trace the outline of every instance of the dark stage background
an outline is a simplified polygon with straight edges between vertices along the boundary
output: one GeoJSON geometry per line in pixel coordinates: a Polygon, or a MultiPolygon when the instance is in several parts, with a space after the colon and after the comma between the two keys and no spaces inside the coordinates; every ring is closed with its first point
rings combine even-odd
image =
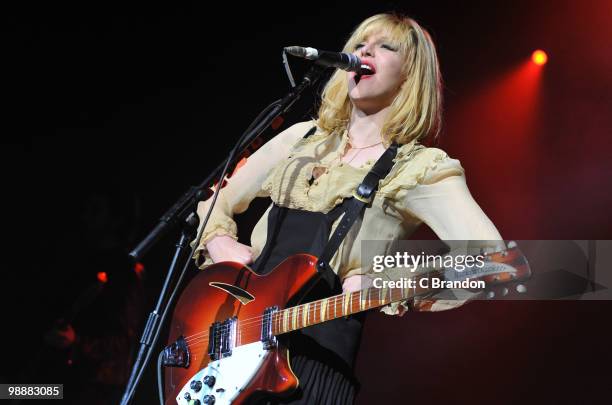
{"type": "MultiPolygon", "coordinates": [[[[158,218],[190,185],[198,184],[221,160],[259,110],[289,90],[281,60],[282,46],[303,45],[338,51],[353,27],[367,16],[392,9],[410,14],[433,34],[445,79],[446,125],[438,146],[463,163],[471,192],[506,239],[612,239],[610,139],[612,132],[612,4],[608,1],[484,1],[320,2],[267,4],[262,2],[165,3],[105,1],[28,3],[3,14],[6,118],[3,139],[1,164],[6,248],[2,258],[2,355],[0,382],[63,382],[66,399],[108,402],[121,386],[125,365],[112,363],[112,356],[126,359],[130,343],[141,335],[140,321],[152,306],[172,253],[175,234],[163,241],[145,258],[142,280],[131,271],[125,253],[152,228],[158,218]],[[110,280],[102,294],[76,314],[73,323],[90,351],[76,354],[72,366],[64,367],[68,354],[43,344],[45,332],[70,309],[79,293],[93,284],[99,271],[106,271],[110,280]],[[537,47],[549,52],[549,63],[536,71],[527,60],[537,47]],[[92,365],[112,371],[104,380],[92,365]],[[105,383],[90,385],[91,375],[105,383]]],[[[357,403],[610,403],[611,356],[610,301],[584,302],[510,302],[476,303],[444,313],[411,313],[402,318],[370,313],[356,370],[363,384],[357,403]]],[[[313,115],[313,96],[303,98],[286,120],[287,126],[313,115]]],[[[267,201],[258,201],[239,218],[243,241],[267,201]]],[[[152,366],[137,394],[138,404],[156,399],[152,366]]],[[[297,78],[305,65],[291,59],[297,78]]],[[[414,238],[433,236],[425,227],[414,238]]]]}

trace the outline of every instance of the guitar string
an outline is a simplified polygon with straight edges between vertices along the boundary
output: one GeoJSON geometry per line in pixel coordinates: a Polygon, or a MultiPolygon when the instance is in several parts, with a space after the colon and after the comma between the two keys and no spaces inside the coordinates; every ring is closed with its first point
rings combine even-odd
{"type": "MultiPolygon", "coordinates": [[[[389,289],[390,292],[389,297],[390,301],[388,302],[377,300],[375,307],[385,305],[391,302],[399,301],[416,297],[416,287],[413,287],[414,294],[410,297],[406,297],[402,292],[401,297],[394,297],[393,292],[408,290],[410,289],[394,288],[389,289]]],[[[316,314],[322,308],[317,308],[316,305],[322,303],[325,299],[322,300],[314,301],[312,310],[310,309],[306,312],[302,309],[302,322],[300,323],[298,319],[300,314],[295,315],[295,323],[299,324],[303,324],[303,317],[305,313],[309,316],[311,312],[316,314]]],[[[239,345],[243,336],[252,330],[254,326],[246,326],[237,328],[237,341],[239,345]]],[[[351,297],[349,306],[356,302],[358,303],[363,300],[368,302],[368,306],[371,305],[371,289],[369,291],[367,300],[362,297],[358,297],[356,293],[351,297]]],[[[192,339],[190,346],[193,348],[197,347],[205,343],[203,338],[201,339],[192,339]]],[[[280,325],[281,321],[279,315],[280,311],[273,314],[272,321],[275,325],[280,325]]],[[[344,294],[326,299],[334,302],[334,308],[340,298],[344,301],[345,294],[344,294]]],[[[218,332],[215,336],[215,340],[229,334],[229,332],[217,331],[218,332]]],[[[327,307],[327,313],[330,313],[329,309],[331,305],[327,307]]],[[[294,323],[293,319],[286,322],[294,323]]],[[[334,317],[335,319],[337,317],[335,312],[334,317]]],[[[260,317],[252,318],[250,319],[255,319],[260,317]]],[[[250,322],[251,325],[254,322],[250,322]]]]}
{"type": "MultiPolygon", "coordinates": [[[[255,326],[247,326],[245,327],[240,327],[237,334],[238,336],[238,341],[240,341],[244,336],[250,332],[258,332],[254,335],[259,335],[258,331],[259,327],[255,330],[255,326]]],[[[195,339],[190,342],[189,346],[193,348],[200,346],[204,344],[209,344],[204,340],[207,340],[203,338],[201,339],[195,339]]],[[[215,340],[224,336],[226,336],[230,333],[221,332],[216,335],[215,340]]],[[[310,308],[307,312],[308,314],[313,313],[315,314],[321,311],[314,308],[311,312],[310,308]]],[[[280,324],[280,320],[279,317],[275,317],[278,318],[273,321],[276,324],[280,324]]],[[[302,314],[302,321],[303,319],[303,315],[307,313],[301,310],[302,314]]],[[[299,321],[298,323],[303,324],[303,320],[301,323],[299,321]]],[[[358,302],[359,299],[356,300],[358,302]]],[[[351,300],[354,302],[355,300],[351,300]]]]}
{"type": "MultiPolygon", "coordinates": [[[[315,307],[318,303],[319,306],[326,300],[331,304],[335,306],[339,300],[344,301],[347,293],[343,293],[335,296],[314,301],[310,303],[315,307]]],[[[237,327],[245,328],[252,323],[259,323],[266,316],[260,315],[252,318],[248,318],[237,323],[237,327]]],[[[192,342],[196,339],[206,337],[210,332],[210,330],[203,330],[194,334],[184,337],[185,343],[192,342]]],[[[381,289],[374,289],[371,287],[360,291],[369,291],[367,292],[367,299],[371,300],[372,291],[379,290],[381,289]]],[[[232,325],[227,325],[217,330],[217,333],[224,332],[230,333],[228,332],[232,325]]],[[[357,294],[359,291],[355,291],[347,294],[356,295],[350,299],[351,303],[355,300],[359,301],[357,294]]],[[[398,291],[402,292],[403,288],[399,287],[400,288],[390,288],[389,291],[398,291]]],[[[288,308],[278,311],[272,314],[278,314],[284,311],[288,311],[292,308],[288,308]]],[[[415,280],[420,279],[427,276],[418,276],[415,280]]],[[[397,300],[408,299],[408,297],[404,298],[400,298],[397,300]]],[[[427,277],[429,277],[433,274],[428,274],[427,277]]],[[[299,306],[305,305],[303,303],[299,306]]],[[[298,308],[299,307],[291,307],[293,308],[298,308]]]]}
{"type": "MultiPolygon", "coordinates": [[[[243,339],[250,333],[255,336],[259,336],[259,330],[254,328],[254,326],[250,326],[246,327],[241,327],[237,334],[237,343],[240,344],[243,339]]],[[[197,339],[188,345],[193,349],[194,349],[203,345],[208,345],[207,339],[197,339]]],[[[320,309],[315,308],[302,313],[302,321],[304,314],[316,313],[320,312],[320,309]]],[[[215,337],[215,341],[219,338],[221,338],[228,333],[220,333],[215,337]]],[[[277,325],[281,323],[280,319],[281,318],[277,317],[273,322],[277,325]]],[[[298,324],[302,325],[304,323],[297,321],[298,324]]],[[[353,300],[353,302],[358,301],[360,300],[358,298],[357,300],[353,300]]],[[[332,318],[335,319],[336,315],[332,318]]],[[[285,333],[290,331],[286,331],[285,333]]]]}
{"type": "MultiPolygon", "coordinates": [[[[316,313],[321,311],[323,300],[313,302],[313,308],[306,311],[303,309],[296,314],[291,319],[284,321],[280,317],[280,311],[273,314],[272,321],[273,325],[280,327],[280,324],[287,322],[291,325],[296,324],[303,325],[304,315],[309,319],[312,313],[314,319],[316,319],[316,313]],[[299,320],[300,313],[301,311],[301,323],[299,320]]],[[[236,329],[238,342],[246,333],[252,333],[253,328],[261,329],[261,323],[258,321],[252,321],[244,323],[244,321],[237,324],[236,329]],[[252,324],[257,323],[257,325],[252,324]]],[[[403,293],[401,288],[394,288],[389,290],[389,301],[377,299],[375,306],[381,306],[393,302],[411,298],[416,296],[408,297],[403,293]],[[395,295],[394,292],[399,292],[399,296],[395,295]]],[[[352,311],[353,304],[359,305],[362,300],[368,302],[367,306],[370,307],[372,303],[371,291],[366,298],[354,294],[350,299],[348,303],[352,311]]],[[[345,300],[343,295],[328,298],[329,304],[327,308],[327,313],[331,314],[330,309],[333,305],[334,311],[334,318],[338,317],[336,310],[339,299],[342,304],[345,300]]],[[[205,331],[198,334],[191,335],[188,343],[193,346],[206,341],[209,333],[205,331]]],[[[218,338],[222,338],[231,334],[229,325],[219,330],[215,331],[215,342],[218,338]]],[[[253,319],[264,318],[262,316],[249,319],[253,319]]],[[[344,308],[340,311],[344,314],[344,308]]],[[[285,314],[291,316],[289,312],[285,314]]]]}
{"type": "MultiPolygon", "coordinates": [[[[266,315],[261,315],[255,317],[246,319],[238,322],[236,328],[246,329],[248,324],[259,323],[266,315]]],[[[197,339],[206,337],[211,332],[208,330],[203,330],[203,331],[184,337],[185,342],[192,342],[197,339]]],[[[333,300],[334,307],[336,305],[338,298],[343,300],[347,293],[315,301],[314,300],[311,304],[317,305],[317,303],[321,303],[327,299],[330,303],[333,300]]],[[[232,325],[227,325],[216,331],[218,333],[225,333],[229,334],[229,330],[232,325]]],[[[361,291],[368,291],[368,300],[370,299],[369,295],[371,295],[371,288],[361,291]]],[[[273,316],[283,311],[287,311],[291,309],[285,309],[274,313],[273,316]]],[[[391,291],[402,290],[402,288],[392,288],[391,291]]],[[[428,277],[439,272],[434,272],[426,275],[428,277]]],[[[416,278],[419,279],[426,276],[424,275],[416,278]]],[[[351,296],[351,305],[354,298],[351,296]]],[[[350,292],[351,295],[357,292],[350,292]]],[[[404,299],[403,297],[398,300],[404,299]]],[[[486,254],[487,257],[490,254],[486,254]]],[[[298,308],[297,306],[292,308],[298,308]]]]}
{"type": "MultiPolygon", "coordinates": [[[[344,302],[346,294],[336,296],[314,301],[309,303],[314,307],[307,312],[316,312],[316,307],[317,305],[321,306],[322,302],[326,300],[332,305],[336,305],[339,300],[344,302]]],[[[255,317],[246,319],[238,322],[238,326],[243,329],[253,323],[258,323],[266,316],[260,315],[255,317]]],[[[184,337],[185,342],[190,342],[197,338],[201,337],[209,333],[209,330],[206,330],[184,337]]],[[[273,317],[278,317],[281,312],[291,310],[291,308],[287,308],[273,313],[273,317]]],[[[349,293],[356,296],[350,298],[351,302],[360,300],[357,296],[356,292],[349,293]]],[[[228,325],[217,330],[217,332],[230,329],[232,327],[228,325]]],[[[369,291],[366,295],[371,296],[371,289],[370,288],[362,291],[369,291]]],[[[301,305],[293,308],[298,308],[304,304],[301,305]]],[[[367,298],[371,301],[371,297],[367,298]]],[[[301,310],[302,314],[305,311],[301,310]]]]}
{"type": "MultiPolygon", "coordinates": [[[[309,318],[311,313],[315,314],[321,310],[323,301],[328,301],[327,313],[329,313],[329,308],[334,307],[334,318],[337,318],[335,309],[339,299],[342,303],[345,301],[346,293],[312,302],[312,308],[307,311],[301,310],[302,322],[299,322],[300,310],[296,314],[292,314],[292,318],[286,321],[289,325],[298,324],[303,324],[304,314],[309,318]]],[[[238,343],[243,335],[255,327],[261,328],[261,321],[265,316],[262,315],[237,322],[236,327],[238,343]],[[257,325],[252,324],[257,323],[257,325]]],[[[208,338],[209,331],[203,331],[184,338],[186,342],[195,347],[203,343],[208,338]]],[[[349,301],[352,310],[353,303],[367,300],[371,305],[371,298],[372,288],[360,291],[368,291],[366,299],[361,295],[356,295],[359,291],[348,293],[352,295],[349,301]]],[[[405,299],[411,299],[405,296],[401,291],[406,290],[403,288],[391,288],[389,296],[391,300],[389,303],[405,299]],[[393,298],[393,292],[400,291],[401,298],[393,298]]],[[[298,308],[304,304],[299,306],[285,309],[272,313],[271,320],[271,324],[281,326],[280,312],[284,312],[288,315],[292,308],[298,308]]],[[[216,331],[215,332],[215,341],[219,338],[229,335],[231,326],[227,325],[216,331]]],[[[380,303],[377,306],[387,305],[388,303],[380,303]]],[[[417,278],[432,276],[430,274],[417,278]]],[[[415,293],[411,298],[417,297],[415,293]]]]}
{"type": "MultiPolygon", "coordinates": [[[[238,333],[245,333],[255,328],[261,329],[261,322],[257,321],[244,322],[247,320],[240,322],[237,326],[238,333]],[[252,324],[257,323],[257,326],[252,324]]],[[[321,302],[315,301],[312,306],[308,311],[303,310],[298,310],[298,317],[301,313],[302,322],[299,324],[303,324],[304,316],[310,317],[316,315],[317,312],[320,312],[321,302]]],[[[191,335],[188,343],[193,344],[199,341],[206,339],[209,332],[205,331],[202,333],[191,335]]],[[[218,337],[226,336],[230,334],[229,325],[219,330],[215,331],[218,337]]],[[[280,311],[274,313],[271,322],[275,325],[280,325],[281,321],[280,311]]],[[[338,304],[339,297],[329,298],[329,308],[338,304]]],[[[351,297],[350,303],[351,307],[354,303],[359,304],[360,298],[355,294],[355,297],[351,297]]],[[[263,318],[263,316],[259,316],[254,318],[249,318],[252,319],[263,318]]],[[[344,302],[343,298],[340,302],[344,302]]]]}
{"type": "MultiPolygon", "coordinates": [[[[257,327],[259,329],[261,325],[252,325],[256,322],[250,322],[244,325],[237,325],[237,330],[238,338],[257,327]]],[[[203,335],[189,340],[189,344],[194,347],[205,342],[206,338],[206,331],[203,335]]],[[[312,309],[309,309],[306,313],[304,310],[300,311],[302,314],[302,322],[297,321],[298,324],[303,324],[304,314],[306,314],[309,318],[311,313],[316,315],[317,312],[320,312],[320,305],[318,309],[315,304],[312,309]]],[[[219,338],[230,335],[229,326],[221,330],[216,330],[215,341],[219,338]]],[[[349,305],[352,307],[353,303],[359,304],[360,301],[369,301],[369,305],[371,305],[371,297],[368,299],[361,299],[355,293],[355,297],[351,297],[349,305]]],[[[279,312],[276,312],[272,323],[278,326],[281,322],[280,319],[279,312]]],[[[339,298],[343,296],[336,296],[338,297],[333,297],[334,305],[335,306],[339,298]]],[[[377,306],[386,305],[384,300],[383,303],[377,302],[377,306]]],[[[402,293],[402,296],[396,300],[405,299],[402,293]]],[[[326,312],[330,313],[331,304],[326,312]]],[[[392,293],[389,298],[395,300],[392,293]]],[[[402,289],[390,289],[393,291],[398,291],[402,289]]],[[[295,319],[301,315],[298,313],[295,319]]],[[[336,317],[336,313],[334,309],[335,314],[334,318],[336,317]]],[[[293,323],[290,319],[288,322],[293,323]]],[[[250,319],[255,319],[260,317],[252,318],[250,319]]],[[[318,303],[319,301],[314,301],[318,303]]]]}
{"type": "MultiPolygon", "coordinates": [[[[320,312],[323,301],[328,300],[328,308],[334,307],[335,308],[339,300],[341,303],[345,301],[346,294],[343,294],[319,300],[312,302],[312,309],[309,309],[307,314],[308,316],[312,313],[320,312]]],[[[255,317],[246,319],[238,322],[236,328],[242,331],[249,329],[256,326],[260,329],[261,321],[265,317],[262,315],[255,317]],[[259,325],[251,325],[256,322],[259,325]]],[[[359,304],[360,299],[371,302],[372,289],[362,290],[363,291],[369,291],[365,297],[359,297],[357,292],[353,292],[349,302],[350,307],[355,303],[359,304]]],[[[205,330],[194,334],[184,337],[186,343],[193,343],[201,339],[206,339],[210,331],[205,330]]],[[[231,325],[227,325],[216,331],[217,335],[224,336],[229,335],[231,325]]],[[[400,291],[400,297],[396,300],[410,299],[401,293],[402,288],[392,288],[390,296],[391,299],[395,300],[393,296],[395,291],[400,291]]],[[[279,323],[278,318],[280,317],[280,313],[284,311],[288,314],[291,309],[286,309],[273,313],[274,323],[279,323]]],[[[304,310],[300,311],[303,319],[304,310]]],[[[378,305],[387,305],[385,303],[378,305]]],[[[293,323],[293,320],[287,321],[293,323]]]]}

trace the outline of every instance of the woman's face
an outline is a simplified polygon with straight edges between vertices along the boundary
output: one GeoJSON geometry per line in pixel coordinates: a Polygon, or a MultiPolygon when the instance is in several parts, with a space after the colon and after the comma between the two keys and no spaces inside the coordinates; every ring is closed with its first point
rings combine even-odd
{"type": "Polygon", "coordinates": [[[348,94],[355,107],[367,113],[374,113],[390,105],[400,89],[401,85],[405,80],[402,73],[403,58],[397,46],[382,34],[373,34],[357,45],[353,53],[361,59],[362,65],[367,63],[372,69],[374,74],[358,74],[354,72],[348,72],[349,87],[348,94]]]}

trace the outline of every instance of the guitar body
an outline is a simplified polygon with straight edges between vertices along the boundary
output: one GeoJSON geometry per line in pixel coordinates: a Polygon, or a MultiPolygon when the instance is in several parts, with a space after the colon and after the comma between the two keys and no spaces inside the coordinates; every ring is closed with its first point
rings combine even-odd
{"type": "Polygon", "coordinates": [[[267,308],[276,307],[283,310],[289,302],[294,302],[302,296],[317,282],[316,257],[303,254],[290,257],[265,276],[258,275],[247,267],[233,262],[224,262],[213,265],[198,274],[189,284],[182,294],[176,306],[170,329],[169,342],[176,349],[173,357],[182,360],[182,366],[166,367],[165,372],[165,392],[166,404],[187,403],[186,399],[198,399],[203,403],[207,403],[207,395],[214,396],[214,404],[239,404],[255,393],[266,392],[281,395],[291,393],[299,384],[290,367],[287,349],[280,344],[266,345],[262,340],[262,326],[255,320],[260,320],[267,308]],[[211,355],[210,326],[218,322],[215,336],[221,333],[229,342],[227,351],[223,352],[224,343],[216,342],[220,349],[211,355]],[[232,324],[228,320],[239,325],[234,335],[232,324]]]}

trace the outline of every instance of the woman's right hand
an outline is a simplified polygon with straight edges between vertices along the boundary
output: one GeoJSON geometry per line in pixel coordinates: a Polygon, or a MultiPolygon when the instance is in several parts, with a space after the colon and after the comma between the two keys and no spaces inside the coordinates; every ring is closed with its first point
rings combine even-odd
{"type": "Polygon", "coordinates": [[[220,235],[215,237],[206,243],[206,247],[213,262],[216,263],[224,261],[229,261],[238,262],[246,265],[253,262],[253,256],[251,247],[238,242],[231,237],[226,235],[220,235]]]}

